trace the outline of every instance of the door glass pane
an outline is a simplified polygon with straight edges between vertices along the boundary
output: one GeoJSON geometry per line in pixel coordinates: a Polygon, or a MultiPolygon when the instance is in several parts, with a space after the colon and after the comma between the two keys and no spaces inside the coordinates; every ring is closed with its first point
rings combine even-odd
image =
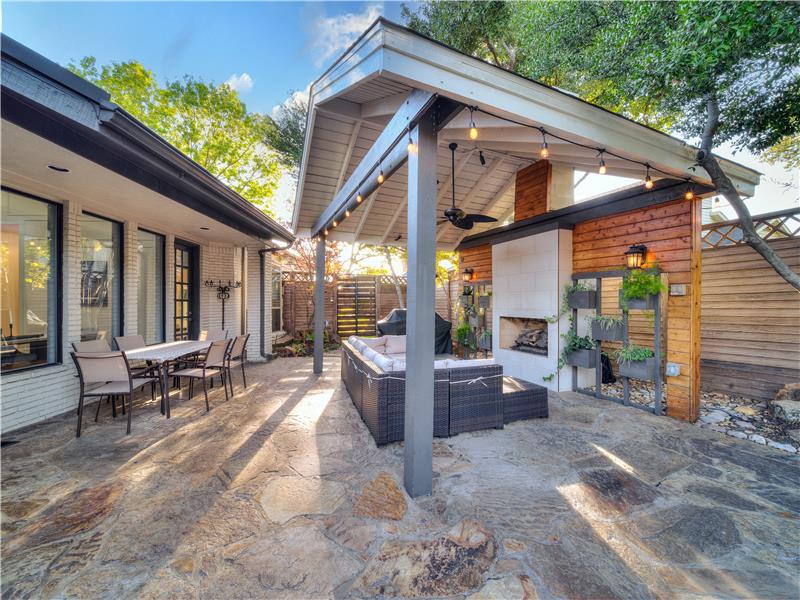
{"type": "Polygon", "coordinates": [[[144,337],[146,343],[150,344],[164,341],[164,250],[165,240],[163,236],[139,229],[137,251],[139,280],[137,304],[138,318],[138,333],[144,337]]]}
{"type": "Polygon", "coordinates": [[[0,369],[4,372],[36,365],[56,362],[58,317],[57,312],[57,209],[54,205],[3,190],[0,203],[0,326],[2,333],[0,369]]]}
{"type": "Polygon", "coordinates": [[[111,341],[116,336],[121,335],[122,308],[121,303],[121,224],[87,214],[83,214],[80,219],[81,227],[81,340],[91,340],[101,338],[111,341]]]}

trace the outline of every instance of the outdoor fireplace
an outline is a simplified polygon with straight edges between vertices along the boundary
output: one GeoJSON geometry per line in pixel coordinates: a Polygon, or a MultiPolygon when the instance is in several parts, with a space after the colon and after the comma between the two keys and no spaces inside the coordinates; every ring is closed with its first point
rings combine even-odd
{"type": "Polygon", "coordinates": [[[548,323],[545,319],[506,316],[500,316],[499,343],[500,348],[520,351],[539,355],[548,356],[548,323]]]}

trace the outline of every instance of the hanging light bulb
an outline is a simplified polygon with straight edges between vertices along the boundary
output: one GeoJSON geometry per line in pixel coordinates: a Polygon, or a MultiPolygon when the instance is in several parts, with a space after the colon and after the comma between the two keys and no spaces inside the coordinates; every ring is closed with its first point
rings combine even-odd
{"type": "Polygon", "coordinates": [[[409,154],[413,154],[415,150],[415,146],[412,138],[409,135],[409,138],[407,148],[409,154]]]}
{"type": "Polygon", "coordinates": [[[385,177],[383,172],[382,169],[381,169],[377,178],[377,181],[379,185],[383,184],[385,180],[385,177]]]}
{"type": "Polygon", "coordinates": [[[349,217],[351,213],[350,213],[349,209],[346,209],[345,214],[345,218],[349,217]]]}
{"type": "Polygon", "coordinates": [[[471,140],[476,140],[478,137],[478,131],[474,121],[474,114],[473,116],[474,109],[470,106],[470,125],[469,136],[471,140]]]}
{"type": "Polygon", "coordinates": [[[654,183],[650,175],[650,167],[648,164],[647,167],[646,176],[644,182],[644,187],[649,190],[653,188],[654,184],[654,183]]]}
{"type": "Polygon", "coordinates": [[[332,222],[332,226],[333,228],[337,227],[338,224],[336,220],[333,220],[332,222]]]}
{"type": "Polygon", "coordinates": [[[546,139],[546,133],[544,129],[541,129],[543,139],[542,146],[540,152],[540,157],[546,160],[549,156],[549,152],[548,145],[546,139]]]}
{"type": "Polygon", "coordinates": [[[329,233],[327,229],[325,231],[324,229],[323,235],[327,237],[329,233]]]}
{"type": "Polygon", "coordinates": [[[684,196],[687,201],[691,201],[695,198],[695,194],[690,186],[690,180],[687,180],[687,186],[686,191],[684,196]]]}
{"type": "Polygon", "coordinates": [[[358,193],[356,199],[359,204],[363,201],[363,197],[362,197],[361,193],[358,193]]]}
{"type": "Polygon", "coordinates": [[[600,153],[599,166],[598,170],[599,174],[603,175],[607,173],[607,168],[603,157],[604,155],[602,150],[600,153]]]}

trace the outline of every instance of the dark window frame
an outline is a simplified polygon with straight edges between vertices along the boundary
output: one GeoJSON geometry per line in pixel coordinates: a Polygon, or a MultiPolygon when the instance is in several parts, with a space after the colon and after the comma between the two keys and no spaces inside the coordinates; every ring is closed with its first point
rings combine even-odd
{"type": "Polygon", "coordinates": [[[55,262],[56,272],[55,282],[56,288],[56,323],[54,337],[56,345],[54,361],[10,370],[0,369],[0,378],[34,370],[56,366],[63,364],[63,264],[64,257],[63,248],[63,229],[64,225],[63,214],[63,203],[56,202],[7,186],[0,186],[0,190],[18,195],[53,206],[56,210],[54,233],[56,258],[55,262]]]}
{"type": "MultiPolygon", "coordinates": [[[[199,334],[200,314],[200,246],[192,242],[183,239],[175,238],[173,246],[173,254],[171,260],[171,267],[174,276],[175,264],[175,248],[181,247],[188,251],[190,255],[191,267],[191,276],[190,287],[191,291],[190,306],[192,313],[190,328],[188,332],[189,339],[197,339],[199,334]]],[[[173,290],[173,339],[176,339],[174,306],[176,301],[174,290],[173,290]]],[[[176,283],[173,280],[173,289],[176,283]]]]}
{"type": "MultiPolygon", "coordinates": [[[[84,215],[110,222],[120,227],[120,247],[118,255],[117,265],[118,273],[120,278],[119,285],[120,306],[119,315],[119,336],[124,335],[125,329],[125,321],[124,317],[125,307],[125,275],[124,271],[125,259],[125,244],[126,230],[124,222],[89,211],[82,210],[79,216],[84,215]]],[[[113,346],[113,333],[112,338],[109,342],[113,346]]]]}
{"type": "Polygon", "coordinates": [[[166,235],[139,226],[136,231],[142,231],[161,238],[163,242],[161,251],[162,265],[162,275],[161,279],[162,295],[161,310],[162,343],[167,341],[167,326],[166,311],[167,301],[166,297],[167,285],[167,268],[168,270],[167,260],[166,235]]]}

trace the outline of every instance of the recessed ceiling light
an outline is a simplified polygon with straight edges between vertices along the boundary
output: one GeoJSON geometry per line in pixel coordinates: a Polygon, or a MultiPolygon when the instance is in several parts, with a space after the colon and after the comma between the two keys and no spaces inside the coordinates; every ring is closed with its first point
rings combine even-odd
{"type": "Polygon", "coordinates": [[[55,165],[50,164],[49,163],[48,168],[55,171],[63,173],[67,173],[70,172],[70,169],[63,167],[62,167],[55,165]]]}
{"type": "Polygon", "coordinates": [[[200,229],[205,231],[209,231],[210,229],[209,227],[201,226],[200,229]]]}

